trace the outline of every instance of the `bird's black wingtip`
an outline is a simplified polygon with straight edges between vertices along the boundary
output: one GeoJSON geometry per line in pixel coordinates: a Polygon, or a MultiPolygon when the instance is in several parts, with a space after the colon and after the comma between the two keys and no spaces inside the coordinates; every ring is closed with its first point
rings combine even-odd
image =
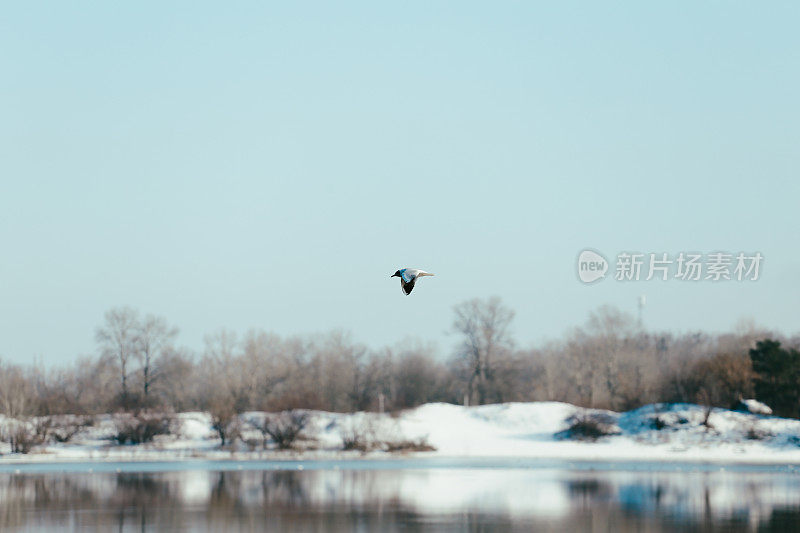
{"type": "Polygon", "coordinates": [[[415,285],[415,279],[414,279],[410,282],[406,283],[402,283],[402,289],[406,296],[410,295],[415,285]]]}

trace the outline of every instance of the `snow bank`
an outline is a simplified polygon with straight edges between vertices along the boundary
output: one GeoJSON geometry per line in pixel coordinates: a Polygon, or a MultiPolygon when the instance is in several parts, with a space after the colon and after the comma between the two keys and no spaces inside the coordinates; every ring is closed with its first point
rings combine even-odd
{"type": "Polygon", "coordinates": [[[689,404],[666,404],[650,405],[624,413],[585,409],[559,402],[534,402],[465,407],[441,403],[427,404],[398,414],[310,412],[303,439],[293,451],[278,451],[261,445],[261,433],[247,421],[263,417],[264,413],[245,413],[242,417],[242,439],[223,449],[206,412],[178,413],[173,434],[158,436],[152,443],[121,446],[113,444],[114,420],[110,415],[96,417],[94,424],[84,428],[68,442],[39,445],[29,454],[11,454],[8,443],[0,443],[0,463],[77,460],[136,461],[195,459],[310,459],[362,457],[366,458],[387,457],[386,443],[409,442],[427,443],[436,449],[431,452],[413,452],[424,456],[468,457],[518,457],[569,460],[614,461],[653,461],[800,464],[800,421],[738,411],[713,409],[707,419],[705,407],[689,404]],[[563,437],[573,420],[583,416],[599,416],[613,424],[617,434],[590,441],[569,440],[563,437]],[[342,451],[343,436],[356,433],[375,450],[368,453],[342,451]]]}

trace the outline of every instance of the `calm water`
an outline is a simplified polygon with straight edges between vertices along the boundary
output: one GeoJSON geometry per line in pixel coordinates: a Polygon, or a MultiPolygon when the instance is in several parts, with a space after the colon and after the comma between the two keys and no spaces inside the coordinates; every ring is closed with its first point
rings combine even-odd
{"type": "Polygon", "coordinates": [[[800,531],[800,471],[790,467],[729,467],[688,465],[564,463],[514,460],[484,461],[411,460],[407,461],[222,462],[38,465],[0,465],[0,527],[3,531],[52,530],[149,531],[164,530],[187,531],[522,531],[800,531]]]}

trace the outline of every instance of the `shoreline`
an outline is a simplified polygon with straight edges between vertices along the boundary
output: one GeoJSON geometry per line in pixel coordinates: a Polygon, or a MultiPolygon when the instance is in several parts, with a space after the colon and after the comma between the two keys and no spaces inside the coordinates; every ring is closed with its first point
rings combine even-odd
{"type": "Polygon", "coordinates": [[[699,454],[669,456],[661,454],[651,456],[635,455],[626,457],[599,454],[585,455],[570,454],[545,456],[541,455],[445,455],[434,452],[420,452],[404,454],[396,454],[384,452],[354,453],[345,452],[301,453],[268,452],[263,454],[242,452],[219,452],[208,454],[186,454],[138,452],[134,455],[105,455],[101,457],[87,457],[44,454],[15,454],[0,457],[0,474],[13,472],[13,467],[27,466],[52,467],[82,465],[89,467],[96,464],[102,469],[109,465],[196,465],[203,464],[226,465],[309,465],[316,466],[332,462],[336,468],[352,465],[397,465],[410,462],[412,469],[421,466],[439,468],[535,468],[589,466],[601,465],[601,469],[614,469],[618,466],[641,465],[671,467],[691,467],[704,466],[745,468],[750,467],[786,467],[791,471],[796,470],[800,475],[800,451],[792,459],[773,456],[756,456],[724,457],[699,454]]]}

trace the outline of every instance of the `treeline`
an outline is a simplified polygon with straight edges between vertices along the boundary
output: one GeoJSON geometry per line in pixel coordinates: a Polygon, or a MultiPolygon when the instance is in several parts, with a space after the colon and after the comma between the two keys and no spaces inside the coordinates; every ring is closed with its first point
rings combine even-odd
{"type": "Polygon", "coordinates": [[[800,342],[748,325],[740,325],[735,332],[723,334],[680,334],[644,332],[630,316],[607,306],[591,314],[588,321],[561,338],[530,350],[516,346],[510,330],[515,314],[497,298],[467,301],[454,308],[453,330],[459,343],[445,356],[432,345],[413,341],[397,347],[370,349],[340,331],[313,337],[284,337],[257,329],[242,335],[223,330],[207,337],[204,350],[197,354],[175,345],[177,330],[162,317],[142,316],[131,308],[112,309],[96,332],[97,354],[58,369],[0,363],[0,413],[14,417],[61,414],[89,414],[152,409],[172,411],[207,410],[222,418],[249,410],[278,411],[300,408],[339,411],[381,410],[393,411],[437,401],[471,405],[515,401],[562,401],[582,406],[620,411],[655,402],[688,402],[729,408],[741,398],[756,398],[770,405],[778,415],[797,417],[800,400],[800,342]]]}

